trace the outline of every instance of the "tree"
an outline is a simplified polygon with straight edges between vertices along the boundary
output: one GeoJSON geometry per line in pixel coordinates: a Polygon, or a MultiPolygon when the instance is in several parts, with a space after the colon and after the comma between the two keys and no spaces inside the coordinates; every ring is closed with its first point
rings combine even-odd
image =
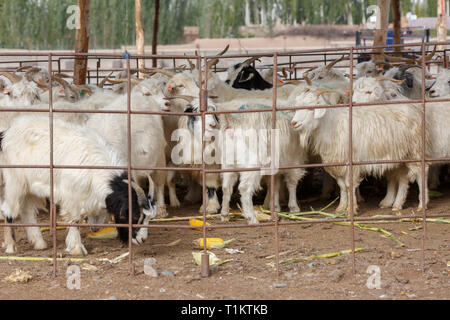
{"type": "MultiPolygon", "coordinates": [[[[401,17],[400,4],[400,0],[391,0],[391,3],[393,15],[394,38],[394,44],[401,44],[401,17]]],[[[394,51],[399,52],[403,49],[400,47],[396,47],[395,46],[394,51]]]]}
{"type": "MultiPolygon", "coordinates": [[[[78,4],[80,12],[80,28],[76,32],[75,53],[87,53],[89,48],[89,31],[90,9],[90,0],[78,0],[78,4]]],[[[74,83],[78,85],[86,84],[87,68],[87,58],[82,58],[78,57],[80,58],[75,58],[74,71],[74,83]]]]}
{"type": "MultiPolygon", "coordinates": [[[[389,16],[390,0],[378,0],[379,14],[377,18],[377,28],[375,34],[374,42],[374,46],[382,46],[386,44],[387,32],[389,21],[389,16]]],[[[375,60],[383,60],[381,55],[385,49],[379,48],[381,49],[374,49],[375,54],[372,59],[375,60]]]]}
{"type": "MultiPolygon", "coordinates": [[[[160,5],[160,0],[155,0],[154,20],[153,34],[152,47],[152,55],[156,55],[157,54],[158,34],[159,23],[160,5]]],[[[155,68],[157,67],[157,59],[153,59],[152,65],[154,69],[155,68]]]]}
{"type": "MultiPolygon", "coordinates": [[[[143,55],[145,54],[145,48],[144,50],[145,40],[144,31],[142,25],[142,1],[140,0],[135,0],[135,14],[136,36],[136,41],[137,53],[143,55]]],[[[138,68],[145,69],[145,59],[140,59],[138,68]]],[[[143,77],[143,74],[141,73],[141,77],[143,77]]]]}

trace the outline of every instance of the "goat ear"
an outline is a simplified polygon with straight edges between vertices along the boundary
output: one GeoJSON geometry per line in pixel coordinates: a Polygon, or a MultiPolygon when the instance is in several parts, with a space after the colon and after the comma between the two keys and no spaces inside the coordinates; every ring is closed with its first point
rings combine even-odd
{"type": "Polygon", "coordinates": [[[325,114],[326,113],[326,109],[325,108],[321,108],[319,109],[315,109],[314,112],[314,119],[318,119],[322,118],[325,114]]]}

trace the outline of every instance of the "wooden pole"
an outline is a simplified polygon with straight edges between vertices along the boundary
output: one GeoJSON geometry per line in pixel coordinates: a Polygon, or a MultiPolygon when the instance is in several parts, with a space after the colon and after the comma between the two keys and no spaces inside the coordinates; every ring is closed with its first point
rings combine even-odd
{"type": "MultiPolygon", "coordinates": [[[[393,13],[393,23],[394,33],[393,31],[394,44],[401,44],[401,15],[400,4],[400,0],[391,0],[391,5],[393,13]]],[[[393,49],[395,52],[399,52],[403,49],[401,47],[397,47],[393,49]]]]}
{"type": "MultiPolygon", "coordinates": [[[[78,0],[78,4],[80,11],[80,28],[76,30],[75,53],[88,53],[89,47],[89,32],[90,10],[90,0],[78,0]]],[[[88,62],[87,58],[81,57],[83,58],[75,58],[74,67],[74,83],[78,85],[86,84],[86,80],[87,72],[88,62]]]]}
{"type": "MultiPolygon", "coordinates": [[[[155,55],[157,54],[158,33],[159,23],[159,22],[160,0],[155,0],[155,7],[154,26],[153,30],[152,49],[152,54],[155,55]]],[[[153,68],[157,68],[157,59],[153,59],[153,63],[152,64],[153,68]]]]}
{"type": "MultiPolygon", "coordinates": [[[[436,0],[438,1],[437,8],[438,12],[437,13],[437,24],[436,28],[437,32],[437,40],[440,41],[446,41],[447,32],[446,25],[445,0],[436,0]]],[[[444,50],[446,46],[438,46],[437,50],[444,50]]]]}
{"type": "MultiPolygon", "coordinates": [[[[386,44],[386,40],[389,21],[389,16],[390,0],[378,0],[378,6],[379,10],[378,11],[379,13],[377,17],[377,24],[374,42],[374,46],[380,46],[386,44]]],[[[384,49],[375,49],[374,52],[375,53],[372,58],[374,60],[383,60],[382,54],[384,51],[384,49]]]]}
{"type": "MultiPolygon", "coordinates": [[[[142,1],[140,0],[135,0],[135,14],[136,36],[136,40],[137,54],[144,55],[145,53],[144,45],[145,45],[144,31],[142,25],[142,1]]],[[[138,68],[143,69],[145,69],[145,59],[140,59],[138,68]]],[[[144,73],[139,73],[139,77],[142,78],[144,77],[144,73]]]]}

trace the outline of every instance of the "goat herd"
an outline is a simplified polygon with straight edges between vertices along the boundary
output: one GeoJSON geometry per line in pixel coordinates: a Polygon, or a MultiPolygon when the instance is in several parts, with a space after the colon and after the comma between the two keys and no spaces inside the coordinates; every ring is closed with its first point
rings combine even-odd
{"type": "MultiPolygon", "coordinates": [[[[386,56],[383,61],[367,61],[356,64],[352,91],[347,75],[335,66],[344,56],[330,64],[305,70],[302,80],[286,80],[286,73],[293,70],[265,70],[260,73],[251,65],[260,57],[254,57],[228,68],[225,80],[209,70],[220,61],[215,59],[208,62],[207,83],[207,114],[200,116],[199,85],[199,68],[189,61],[190,68],[174,70],[158,69],[132,70],[131,110],[144,113],[131,115],[131,164],[133,168],[202,167],[202,143],[211,156],[205,167],[212,170],[225,169],[260,168],[268,165],[267,157],[261,156],[261,149],[278,151],[277,167],[300,166],[309,163],[347,163],[349,154],[349,107],[329,106],[348,103],[351,91],[353,102],[366,104],[391,101],[389,105],[367,105],[353,108],[353,162],[422,159],[422,104],[406,102],[422,98],[421,62],[432,60],[435,50],[429,55],[415,60],[386,56]],[[273,79],[277,81],[277,106],[284,111],[277,111],[276,130],[272,130],[273,79]],[[144,112],[163,112],[186,113],[186,116],[148,114],[144,112]],[[258,112],[231,113],[231,111],[265,109],[258,112]],[[319,108],[294,110],[288,109],[303,106],[315,106],[319,108]],[[220,117],[214,111],[226,111],[220,117]]],[[[118,224],[129,224],[129,183],[132,189],[132,224],[147,224],[157,216],[167,216],[164,192],[167,184],[171,208],[181,206],[176,190],[177,173],[188,187],[185,202],[199,202],[202,197],[202,171],[181,171],[133,170],[130,180],[126,170],[54,169],[52,178],[48,168],[14,168],[14,166],[49,166],[52,148],[54,166],[77,166],[126,167],[128,162],[127,109],[127,81],[125,72],[111,73],[98,85],[75,86],[67,74],[50,75],[43,66],[21,67],[14,72],[0,72],[0,109],[9,109],[0,113],[0,213],[9,224],[19,217],[24,224],[37,223],[38,210],[46,210],[53,184],[53,196],[60,218],[67,223],[80,223],[87,218],[90,223],[104,224],[111,215],[118,224]],[[50,129],[48,113],[49,92],[52,92],[53,112],[53,143],[50,145],[50,129]],[[111,111],[102,113],[64,112],[64,110],[111,111]],[[37,112],[19,112],[24,108],[41,110],[37,112]]],[[[422,190],[421,162],[388,163],[353,166],[353,190],[350,190],[349,168],[345,166],[326,166],[322,196],[334,189],[334,179],[341,190],[337,213],[349,210],[350,191],[354,197],[354,212],[358,211],[359,185],[365,177],[387,178],[387,194],[378,206],[398,211],[403,208],[410,183],[417,182],[419,189],[419,209],[428,204],[428,182],[422,190]]],[[[223,221],[228,219],[233,188],[237,182],[243,214],[251,225],[257,223],[252,198],[267,177],[262,170],[248,170],[241,172],[230,170],[220,173],[207,173],[206,178],[206,213],[220,213],[223,221]],[[217,194],[218,187],[224,192],[221,205],[217,194]]],[[[450,102],[431,102],[426,104],[426,158],[450,158],[450,102]]],[[[287,186],[288,209],[298,213],[297,187],[307,171],[303,167],[276,171],[274,190],[274,208],[281,211],[280,197],[287,186]]],[[[450,71],[444,68],[434,78],[426,72],[426,94],[429,99],[450,97],[450,71]]],[[[66,251],[72,255],[87,255],[78,228],[70,227],[66,240],[66,251]]],[[[38,250],[47,248],[39,227],[26,227],[28,241],[38,250]]],[[[10,254],[16,251],[13,229],[5,226],[5,251],[10,254]]],[[[430,187],[438,188],[440,164],[436,163],[430,169],[430,187]]],[[[148,236],[147,228],[132,230],[133,243],[142,244],[148,236]]],[[[128,242],[129,228],[119,228],[119,237],[128,242]]],[[[268,191],[264,205],[271,203],[268,191]]]]}

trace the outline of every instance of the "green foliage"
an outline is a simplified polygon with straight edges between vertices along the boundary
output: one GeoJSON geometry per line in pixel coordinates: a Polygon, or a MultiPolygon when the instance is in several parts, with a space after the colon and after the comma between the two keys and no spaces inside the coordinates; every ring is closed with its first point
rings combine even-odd
{"type": "MultiPolygon", "coordinates": [[[[245,2],[249,1],[251,23],[260,23],[263,19],[271,31],[278,19],[285,24],[303,23],[310,24],[346,24],[351,13],[353,24],[361,24],[364,16],[369,17],[365,11],[369,5],[377,4],[378,0],[162,0],[160,4],[160,22],[158,40],[160,44],[177,43],[182,39],[184,26],[199,26],[201,37],[239,37],[239,27],[245,25],[245,2]]],[[[70,30],[65,26],[69,15],[67,11],[68,6],[77,4],[77,0],[0,0],[0,47],[9,48],[41,49],[74,49],[75,30],[70,30]]],[[[133,45],[135,41],[134,0],[91,0],[90,17],[90,48],[118,48],[123,45],[133,45]]],[[[419,16],[436,16],[437,0],[401,0],[401,8],[403,15],[407,12],[414,12],[419,16]]],[[[142,0],[142,15],[146,43],[150,44],[153,36],[154,0],[142,0]]]]}

